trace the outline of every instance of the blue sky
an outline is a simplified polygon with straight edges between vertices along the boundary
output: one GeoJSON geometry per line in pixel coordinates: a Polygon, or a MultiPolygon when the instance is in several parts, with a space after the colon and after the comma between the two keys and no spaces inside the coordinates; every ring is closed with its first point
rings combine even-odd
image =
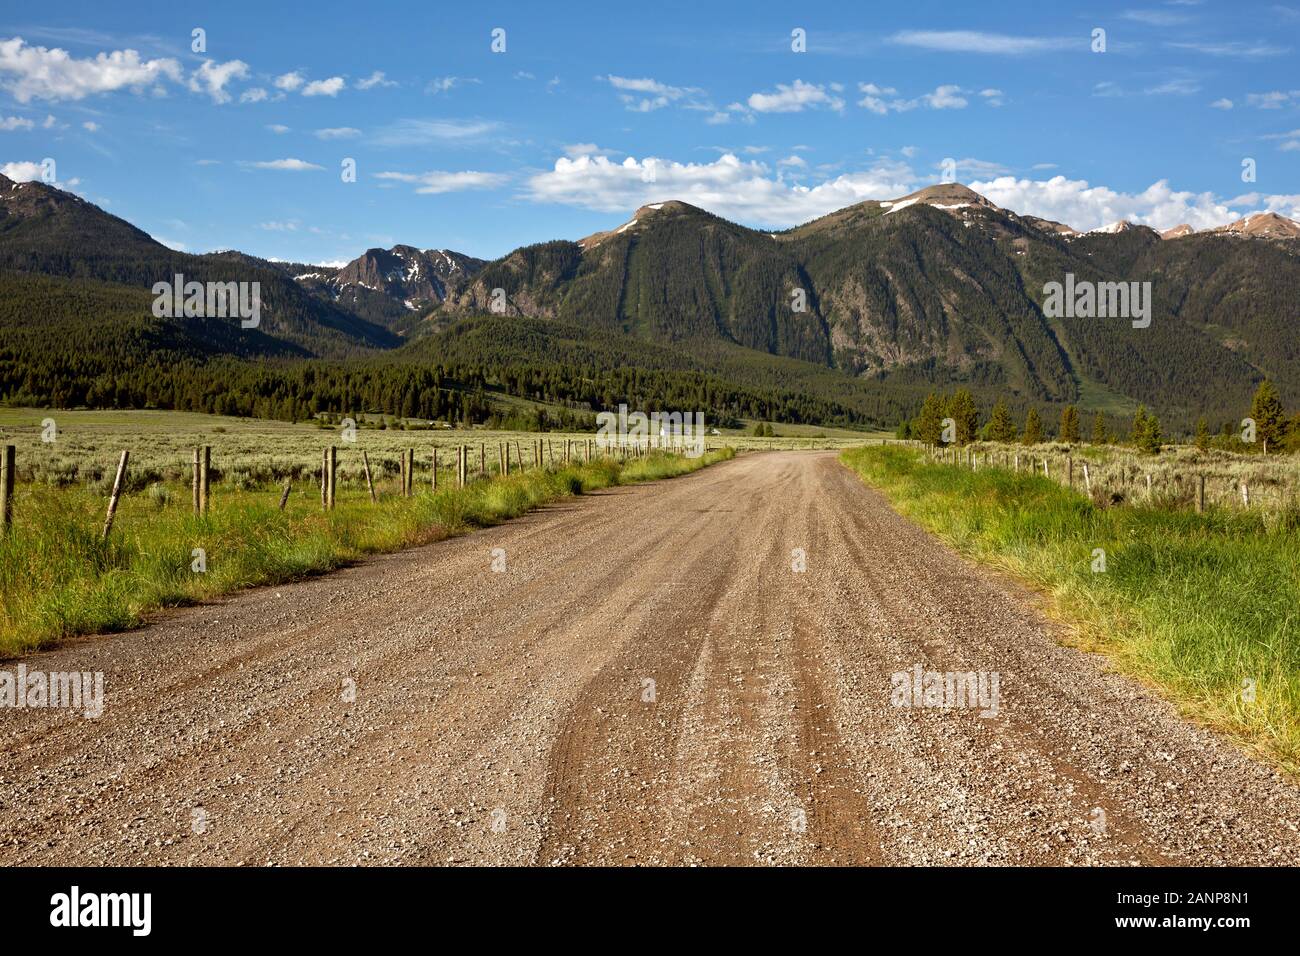
{"type": "Polygon", "coordinates": [[[495,257],[528,242],[581,236],[618,225],[643,203],[678,197],[752,226],[785,227],[862,199],[890,198],[937,181],[951,158],[957,176],[1008,208],[1092,229],[1124,217],[1164,228],[1186,221],[1202,229],[1266,208],[1300,218],[1300,2],[1157,2],[1124,4],[912,3],[392,4],[329,3],[110,4],[9,5],[0,22],[0,167],[13,178],[32,178],[51,157],[59,183],[180,249],[234,249],[292,261],[345,261],[369,247],[405,243],[495,257]],[[205,30],[206,52],[192,51],[194,28],[205,30]],[[340,176],[345,158],[356,161],[355,183],[340,176]],[[1255,182],[1242,181],[1245,159],[1255,160],[1255,182]],[[1096,29],[1105,30],[1105,52],[1092,50],[1096,29]],[[504,30],[504,52],[492,51],[495,29],[504,30]],[[805,31],[806,51],[796,52],[794,30],[805,31]]]}

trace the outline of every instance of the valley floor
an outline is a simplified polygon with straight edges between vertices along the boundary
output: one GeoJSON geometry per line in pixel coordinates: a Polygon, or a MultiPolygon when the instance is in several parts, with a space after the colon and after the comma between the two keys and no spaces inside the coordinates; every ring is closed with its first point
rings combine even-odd
{"type": "Polygon", "coordinates": [[[891,508],[830,453],[777,452],[745,456],[672,481],[567,499],[502,526],[375,559],[332,575],[175,612],[138,632],[85,640],[24,660],[28,670],[105,672],[106,708],[98,721],[55,710],[0,710],[0,864],[606,863],[1153,864],[1300,864],[1300,788],[1189,723],[1133,680],[1108,672],[1101,658],[1059,645],[1030,594],[967,563],[891,508]],[[998,713],[895,705],[891,674],[922,671],[998,673],[998,713]]]}

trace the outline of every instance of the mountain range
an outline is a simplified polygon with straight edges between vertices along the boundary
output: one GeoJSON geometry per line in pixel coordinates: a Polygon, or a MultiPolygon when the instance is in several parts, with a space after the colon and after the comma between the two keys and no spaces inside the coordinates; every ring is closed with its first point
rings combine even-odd
{"type": "MultiPolygon", "coordinates": [[[[329,361],[420,363],[488,361],[503,380],[508,370],[559,363],[612,372],[626,367],[713,376],[739,387],[810,396],[847,419],[879,423],[914,406],[928,389],[964,385],[986,400],[1003,395],[1015,407],[1077,404],[1119,416],[1143,402],[1176,423],[1236,417],[1261,378],[1272,378],[1287,396],[1300,393],[1300,348],[1293,330],[1300,293],[1300,223],[1266,212],[1214,230],[1156,230],[1126,222],[1090,232],[1001,208],[963,185],[942,183],[897,199],[857,203],[794,228],[772,232],[750,229],[673,199],[642,206],[626,222],[584,238],[523,246],[494,261],[405,245],[367,251],[342,267],[270,261],[234,252],[191,255],[166,248],[135,227],[70,193],[37,182],[15,183],[0,176],[0,270],[13,294],[39,301],[53,339],[63,299],[89,294],[115,299],[114,315],[147,307],[151,284],[181,272],[190,281],[260,281],[264,316],[258,329],[236,334],[207,320],[163,320],[152,332],[198,362],[223,354],[260,362],[329,361]],[[1152,322],[1143,329],[1121,319],[1051,318],[1043,312],[1044,286],[1071,273],[1077,282],[1151,282],[1152,322]]],[[[0,388],[21,378],[17,360],[0,349],[0,388]]],[[[15,333],[23,316],[0,320],[15,333]]]]}

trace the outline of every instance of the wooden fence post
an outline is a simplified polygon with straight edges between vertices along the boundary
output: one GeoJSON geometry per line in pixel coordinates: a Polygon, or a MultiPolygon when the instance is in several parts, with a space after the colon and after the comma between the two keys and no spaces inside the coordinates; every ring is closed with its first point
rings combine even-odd
{"type": "Polygon", "coordinates": [[[406,465],[406,480],[407,482],[405,492],[406,497],[413,497],[414,489],[414,478],[415,452],[414,448],[409,448],[405,451],[406,465]]]}
{"type": "Polygon", "coordinates": [[[1204,513],[1205,507],[1205,476],[1201,473],[1198,477],[1198,485],[1196,503],[1196,513],[1200,514],[1204,513]]]}
{"type": "Polygon", "coordinates": [[[1084,462],[1082,466],[1086,492],[1089,497],[1091,497],[1091,490],[1089,470],[1087,462],[1084,462]]]}
{"type": "Polygon", "coordinates": [[[329,497],[329,510],[334,510],[336,502],[337,460],[337,447],[332,445],[328,449],[329,497]]]}
{"type": "Polygon", "coordinates": [[[292,480],[288,480],[285,484],[279,503],[278,509],[282,512],[284,511],[292,488],[292,480]]]}
{"type": "Polygon", "coordinates": [[[193,449],[192,464],[192,506],[194,515],[201,513],[201,448],[196,445],[193,449]]]}
{"type": "Polygon", "coordinates": [[[323,448],[320,469],[321,506],[323,510],[328,510],[328,449],[323,448]]]}
{"type": "Polygon", "coordinates": [[[463,444],[458,447],[457,470],[458,488],[465,488],[467,474],[467,447],[463,444]]]}
{"type": "Polygon", "coordinates": [[[103,528],[102,537],[106,541],[111,531],[117,506],[123,489],[129,457],[129,451],[124,450],[121,455],[107,511],[106,520],[103,528]]]}
{"type": "Polygon", "coordinates": [[[504,477],[506,474],[506,461],[505,457],[504,444],[499,442],[498,445],[498,473],[499,477],[504,477]]]}
{"type": "Polygon", "coordinates": [[[1241,483],[1241,489],[1243,504],[1244,507],[1249,508],[1250,504],[1248,485],[1244,479],[1241,483]]]}
{"type": "Polygon", "coordinates": [[[15,489],[15,467],[16,445],[5,445],[0,460],[0,534],[4,533],[12,526],[13,504],[15,489]]]}
{"type": "Polygon", "coordinates": [[[479,473],[480,477],[486,477],[487,474],[485,448],[485,443],[480,442],[480,464],[479,473]]]}
{"type": "Polygon", "coordinates": [[[1067,455],[1068,488],[1073,491],[1074,485],[1074,476],[1072,455],[1067,455]]]}
{"type": "Polygon", "coordinates": [[[202,450],[200,488],[200,512],[205,515],[208,513],[210,504],[210,483],[211,445],[203,445],[202,450]]]}
{"type": "Polygon", "coordinates": [[[372,474],[368,459],[368,453],[363,449],[363,464],[364,474],[370,498],[373,504],[377,502],[377,498],[373,482],[372,474]]]}
{"type": "Polygon", "coordinates": [[[435,444],[432,450],[431,487],[431,491],[436,492],[437,490],[438,456],[437,446],[435,444]]]}

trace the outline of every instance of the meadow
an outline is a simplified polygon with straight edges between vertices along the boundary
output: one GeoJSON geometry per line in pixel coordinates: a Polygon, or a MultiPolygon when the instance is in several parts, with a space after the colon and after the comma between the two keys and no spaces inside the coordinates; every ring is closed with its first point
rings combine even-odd
{"type": "MultiPolygon", "coordinates": [[[[899,510],[967,555],[1008,572],[1048,596],[1050,612],[1066,626],[1071,643],[1107,654],[1117,667],[1161,689],[1188,717],[1226,732],[1257,753],[1292,772],[1300,771],[1300,509],[1294,503],[1244,509],[1230,497],[1195,514],[1183,497],[1140,492],[1116,507],[1107,495],[1085,496],[1080,478],[1072,491],[1052,476],[997,467],[970,468],[930,460],[922,450],[894,446],[847,450],[841,458],[899,510]]],[[[1156,461],[1117,450],[1098,449],[1105,473],[1118,483],[1118,469],[1161,470],[1171,485],[1176,469],[1193,461],[1227,480],[1250,469],[1294,468],[1294,461],[1235,463],[1185,449],[1156,461]]],[[[1039,452],[1019,447],[1022,456],[1039,452]]]]}
{"type": "MultiPolygon", "coordinates": [[[[524,432],[429,427],[428,423],[405,422],[381,429],[376,421],[361,421],[354,442],[346,441],[338,421],[300,423],[178,412],[141,410],[107,411],[0,408],[0,444],[16,444],[18,482],[66,487],[85,485],[106,496],[111,488],[120,452],[131,451],[128,488],[135,492],[157,483],[171,484],[189,479],[194,446],[211,445],[214,479],[243,489],[291,480],[298,484],[318,483],[322,449],[337,445],[340,488],[365,485],[361,452],[365,450],[379,491],[397,492],[402,451],[415,448],[417,485],[429,482],[433,450],[438,449],[440,485],[454,480],[456,446],[468,445],[472,472],[477,472],[481,458],[490,474],[498,471],[499,445],[510,444],[512,468],[518,463],[517,451],[523,454],[525,464],[532,462],[532,441],[540,441],[560,458],[566,440],[581,444],[594,439],[594,433],[524,432]],[[54,422],[54,441],[42,441],[42,421],[54,422]]],[[[777,438],[750,436],[751,424],[707,436],[707,448],[760,449],[845,448],[879,436],[842,429],[776,425],[777,438]]]]}
{"type": "Polygon", "coordinates": [[[1086,489],[1099,505],[1130,504],[1194,508],[1198,479],[1204,476],[1206,505],[1223,508],[1253,507],[1275,512],[1294,507],[1300,495],[1300,463],[1294,455],[1245,454],[1212,448],[1201,449],[1193,445],[1164,445],[1159,454],[1145,454],[1125,445],[1045,443],[1031,446],[978,441],[958,450],[958,460],[968,461],[969,454],[977,455],[976,464],[991,464],[1014,469],[1018,458],[1021,471],[1041,471],[1046,460],[1048,476],[1066,482],[1068,462],[1073,461],[1075,486],[1082,491],[1086,489]],[[1082,466],[1087,463],[1089,472],[1086,486],[1082,466]]]}
{"type": "Polygon", "coordinates": [[[735,455],[732,447],[718,447],[695,459],[660,450],[641,457],[579,459],[563,462],[563,437],[512,433],[449,433],[362,429],[355,444],[340,442],[337,428],[157,412],[17,413],[5,410],[0,442],[17,445],[18,478],[13,525],[0,539],[0,658],[25,653],[76,635],[115,631],[139,626],[152,611],[201,601],[248,587],[289,581],[335,569],[368,555],[418,545],[506,520],[556,499],[614,485],[678,476],[735,455]],[[190,458],[194,444],[212,444],[214,482],[206,515],[192,512],[190,458]],[[110,536],[102,538],[106,499],[121,449],[131,450],[127,491],[120,502],[110,536]],[[491,442],[487,475],[479,478],[475,454],[466,487],[456,487],[453,446],[491,442]],[[331,443],[339,446],[336,507],[323,511],[318,480],[321,449],[331,443]],[[413,496],[402,497],[398,475],[401,449],[418,449],[413,496]],[[514,453],[510,475],[499,474],[495,445],[508,440],[525,450],[527,469],[519,469],[514,453]],[[534,438],[550,439],[557,459],[533,468],[530,452],[534,438]],[[376,481],[377,502],[372,502],[363,476],[360,449],[366,449],[376,481]],[[438,491],[432,491],[428,469],[433,444],[442,449],[438,491]],[[55,442],[42,442],[40,420],[54,416],[58,430],[55,442]],[[283,510],[279,505],[284,480],[293,484],[283,510]]]}

